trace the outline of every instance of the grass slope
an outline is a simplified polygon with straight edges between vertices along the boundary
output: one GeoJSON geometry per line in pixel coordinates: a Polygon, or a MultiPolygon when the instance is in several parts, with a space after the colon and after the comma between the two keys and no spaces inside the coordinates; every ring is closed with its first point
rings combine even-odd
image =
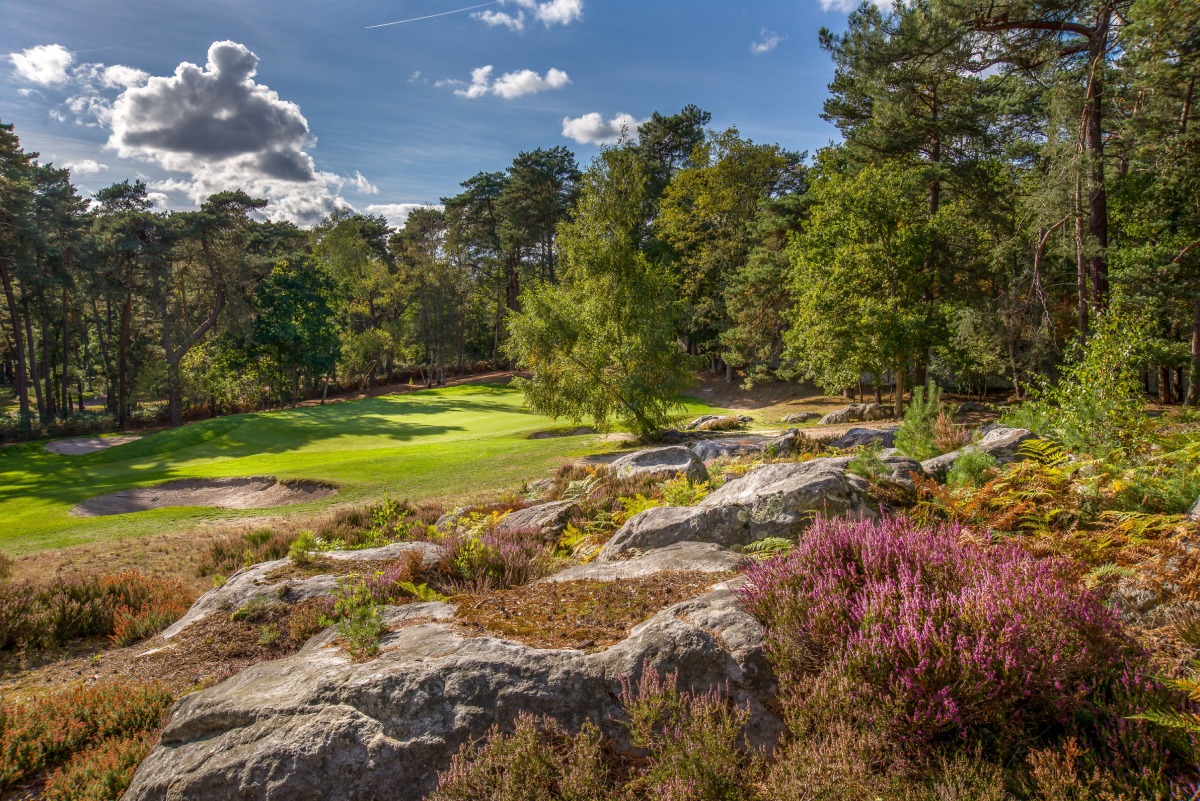
{"type": "MultiPolygon", "coordinates": [[[[440,498],[499,490],[536,476],[563,460],[599,449],[595,436],[528,440],[528,433],[551,426],[549,419],[523,408],[521,393],[501,384],[472,384],[406,395],[394,395],[283,411],[222,417],[152,434],[138,441],[84,456],[62,456],[46,452],[42,441],[0,449],[0,550],[13,554],[175,529],[207,520],[260,516],[264,510],[231,511],[197,507],[161,509],[101,518],[71,517],[69,509],[91,496],[188,477],[207,478],[263,475],[324,480],[337,484],[341,490],[330,499],[275,510],[271,513],[304,514],[335,503],[370,500],[386,494],[399,498],[440,498]]],[[[689,414],[706,413],[708,407],[689,401],[689,414]]]]}

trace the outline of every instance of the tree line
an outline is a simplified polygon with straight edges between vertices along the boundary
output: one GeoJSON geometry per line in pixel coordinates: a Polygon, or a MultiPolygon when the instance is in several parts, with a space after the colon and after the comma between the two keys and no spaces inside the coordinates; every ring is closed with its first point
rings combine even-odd
{"type": "Polygon", "coordinates": [[[534,406],[553,415],[611,417],[646,431],[666,421],[672,399],[699,366],[756,381],[810,379],[831,391],[896,390],[931,379],[969,391],[1002,385],[1022,393],[1035,376],[1051,372],[1106,314],[1137,314],[1145,324],[1144,366],[1164,401],[1200,399],[1200,141],[1195,116],[1200,7],[1185,0],[918,0],[885,11],[866,3],[850,15],[845,32],[819,35],[836,68],[823,113],[842,139],[810,156],[711,127],[711,114],[694,106],[652,117],[582,169],[564,146],[520,153],[504,171],[477,173],[439,207],[416,209],[398,230],[379,217],[340,210],[309,231],[260,219],[262,201],[235,190],[214,195],[196,211],[156,212],[140,182],[115,184],[85,201],[62,171],[22,151],[11,126],[0,128],[3,173],[0,262],[3,285],[0,372],[15,388],[20,424],[29,427],[68,417],[97,396],[119,426],[127,423],[138,402],[165,398],[168,418],[290,403],[328,390],[411,375],[431,386],[476,363],[530,370],[524,389],[534,406]]]}

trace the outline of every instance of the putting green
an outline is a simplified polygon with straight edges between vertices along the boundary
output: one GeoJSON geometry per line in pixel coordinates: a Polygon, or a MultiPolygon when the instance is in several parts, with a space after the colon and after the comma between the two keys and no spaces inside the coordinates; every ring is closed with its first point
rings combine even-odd
{"type": "MultiPolygon", "coordinates": [[[[12,554],[177,529],[206,520],[260,516],[264,510],[220,510],[196,507],[173,507],[99,518],[72,517],[70,509],[89,497],[176,479],[256,476],[327,481],[340,487],[333,498],[271,510],[271,514],[308,514],[335,503],[368,501],[385,495],[413,500],[466,496],[505,489],[540,475],[565,459],[605,448],[594,436],[529,439],[529,433],[555,425],[549,419],[523,408],[521,392],[495,383],[469,385],[274,412],[226,416],[152,434],[137,441],[82,456],[52,455],[38,442],[0,448],[0,550],[12,554]]],[[[708,413],[711,409],[689,399],[688,414],[708,413]]]]}

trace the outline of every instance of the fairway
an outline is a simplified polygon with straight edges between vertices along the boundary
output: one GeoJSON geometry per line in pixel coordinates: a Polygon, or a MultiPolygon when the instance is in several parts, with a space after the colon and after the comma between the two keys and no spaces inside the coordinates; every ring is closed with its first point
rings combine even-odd
{"type": "MultiPolygon", "coordinates": [[[[529,433],[555,425],[548,419],[523,408],[521,392],[496,383],[468,385],[281,411],[222,417],[152,434],[138,441],[83,456],[65,456],[46,452],[44,441],[0,448],[0,551],[15,555],[37,550],[178,529],[201,521],[278,514],[306,514],[337,503],[368,501],[384,495],[419,500],[502,490],[539,476],[562,461],[603,448],[595,436],[528,439],[529,433]],[[311,479],[333,483],[340,489],[334,497],[296,506],[235,511],[195,507],[176,507],[98,518],[73,517],[70,508],[92,496],[184,478],[250,477],[271,475],[281,479],[311,479]]],[[[688,413],[701,413],[708,408],[688,401],[688,413]]]]}

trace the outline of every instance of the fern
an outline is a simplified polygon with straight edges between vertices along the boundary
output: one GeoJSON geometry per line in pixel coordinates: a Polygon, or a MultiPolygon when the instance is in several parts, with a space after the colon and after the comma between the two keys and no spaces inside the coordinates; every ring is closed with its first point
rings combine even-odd
{"type": "Polygon", "coordinates": [[[406,593],[423,602],[444,602],[448,597],[428,587],[427,583],[422,583],[418,585],[410,581],[399,581],[396,586],[406,593]]]}
{"type": "MultiPolygon", "coordinates": [[[[1145,720],[1170,729],[1180,730],[1193,735],[1200,735],[1200,715],[1193,709],[1171,709],[1160,706],[1148,710],[1142,714],[1131,716],[1131,719],[1145,720]]],[[[1200,664],[1194,661],[1185,678],[1169,679],[1164,682],[1167,686],[1183,694],[1183,702],[1190,705],[1200,703],[1200,673],[1196,672],[1200,664]]]]}
{"type": "Polygon", "coordinates": [[[783,537],[767,537],[748,544],[743,548],[743,553],[759,560],[766,560],[790,552],[794,546],[794,542],[783,537]]]}
{"type": "Polygon", "coordinates": [[[1105,580],[1126,577],[1132,577],[1137,574],[1129,569],[1110,562],[1098,566],[1089,571],[1084,580],[1085,584],[1089,589],[1093,589],[1105,580]]]}
{"type": "Polygon", "coordinates": [[[1021,444],[1016,453],[1024,459],[1045,466],[1057,466],[1067,461],[1068,456],[1066,451],[1058,444],[1048,439],[1033,439],[1021,444]]]}

